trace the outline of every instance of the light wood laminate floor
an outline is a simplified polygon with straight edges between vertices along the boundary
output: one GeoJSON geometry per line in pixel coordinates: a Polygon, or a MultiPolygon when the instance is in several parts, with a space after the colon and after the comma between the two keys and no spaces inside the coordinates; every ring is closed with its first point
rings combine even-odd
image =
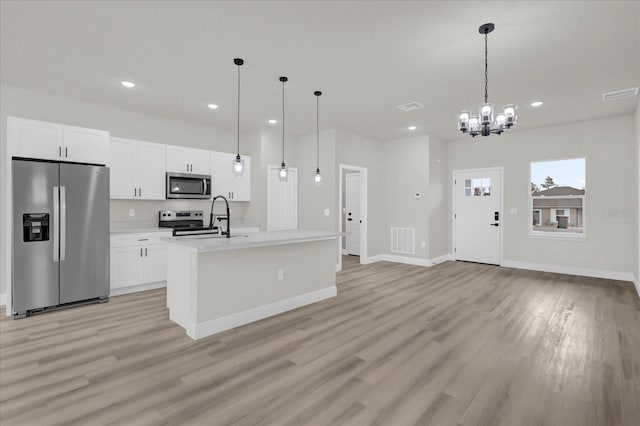
{"type": "Polygon", "coordinates": [[[0,319],[0,425],[41,425],[68,424],[171,425],[329,425],[638,425],[640,421],[640,301],[631,283],[527,271],[451,261],[429,268],[380,262],[363,267],[354,258],[345,258],[344,271],[338,274],[338,297],[195,342],[168,318],[164,289],[111,298],[110,302],[15,320],[0,319]]]}

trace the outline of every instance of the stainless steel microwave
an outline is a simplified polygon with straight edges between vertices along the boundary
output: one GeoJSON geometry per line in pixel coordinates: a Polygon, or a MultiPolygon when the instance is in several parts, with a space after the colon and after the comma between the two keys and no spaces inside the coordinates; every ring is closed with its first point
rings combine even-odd
{"type": "Polygon", "coordinates": [[[166,199],[211,199],[211,175],[202,175],[166,172],[166,199]]]}

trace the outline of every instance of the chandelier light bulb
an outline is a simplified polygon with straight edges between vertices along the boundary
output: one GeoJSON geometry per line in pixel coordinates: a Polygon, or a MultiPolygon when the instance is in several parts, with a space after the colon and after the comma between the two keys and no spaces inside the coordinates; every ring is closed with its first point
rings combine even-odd
{"type": "Polygon", "coordinates": [[[506,118],[504,113],[499,113],[496,115],[495,124],[496,128],[503,129],[505,125],[506,119],[506,118]]]}
{"type": "Polygon", "coordinates": [[[480,130],[480,124],[478,118],[479,117],[472,116],[469,120],[469,127],[471,131],[472,132],[476,132],[480,130]]]}

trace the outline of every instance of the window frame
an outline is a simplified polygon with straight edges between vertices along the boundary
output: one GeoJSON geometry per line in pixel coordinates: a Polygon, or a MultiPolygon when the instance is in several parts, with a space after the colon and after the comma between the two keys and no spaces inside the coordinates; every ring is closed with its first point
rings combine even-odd
{"type": "MultiPolygon", "coordinates": [[[[528,221],[528,232],[529,238],[536,239],[568,240],[581,241],[586,240],[587,232],[587,228],[586,207],[587,203],[586,196],[586,189],[584,195],[550,196],[538,197],[534,197],[531,190],[532,174],[532,167],[533,163],[539,163],[568,160],[577,160],[582,159],[585,163],[585,182],[586,178],[587,162],[586,157],[575,157],[571,158],[559,158],[543,160],[529,161],[529,179],[527,183],[528,197],[528,217],[531,217],[534,209],[533,204],[533,199],[564,199],[569,198],[582,200],[582,233],[557,232],[536,230],[530,218],[528,221]]],[[[535,208],[541,211],[540,216],[542,222],[542,208],[535,208]]],[[[571,209],[569,206],[569,214],[571,209]]]]}

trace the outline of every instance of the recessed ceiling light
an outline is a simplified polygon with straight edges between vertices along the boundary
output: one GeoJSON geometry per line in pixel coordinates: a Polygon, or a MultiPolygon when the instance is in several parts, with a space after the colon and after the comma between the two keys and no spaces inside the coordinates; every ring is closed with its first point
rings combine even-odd
{"type": "Polygon", "coordinates": [[[214,110],[218,108],[219,106],[215,104],[208,104],[208,106],[207,104],[208,108],[214,110]]]}
{"type": "Polygon", "coordinates": [[[409,126],[408,129],[411,130],[415,130],[418,128],[415,126],[409,126]]]}
{"type": "Polygon", "coordinates": [[[275,119],[269,119],[268,122],[270,124],[277,124],[278,121],[275,119]]]}
{"type": "Polygon", "coordinates": [[[536,101],[529,104],[533,107],[538,107],[544,104],[543,103],[542,101],[536,101]]]}
{"type": "Polygon", "coordinates": [[[122,81],[121,83],[124,87],[128,88],[132,88],[135,87],[135,83],[128,81],[122,81]]]}

